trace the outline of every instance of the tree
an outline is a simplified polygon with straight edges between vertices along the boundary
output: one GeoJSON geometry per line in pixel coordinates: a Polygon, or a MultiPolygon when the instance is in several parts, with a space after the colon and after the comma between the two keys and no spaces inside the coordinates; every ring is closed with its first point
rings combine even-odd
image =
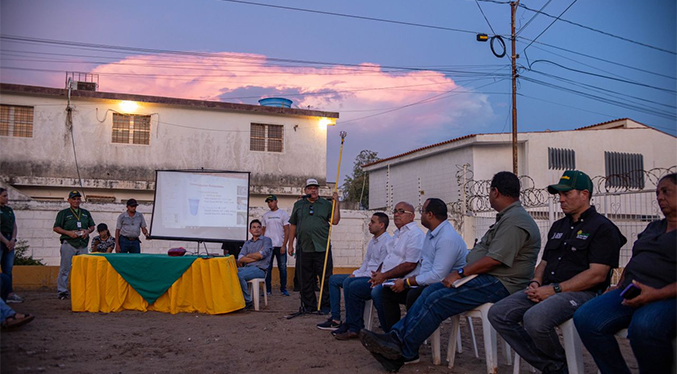
{"type": "Polygon", "coordinates": [[[366,209],[369,207],[369,185],[368,174],[363,170],[361,166],[380,160],[376,152],[368,150],[363,150],[356,156],[354,164],[352,176],[346,175],[344,182],[342,186],[343,192],[343,200],[348,201],[359,202],[360,206],[366,209]]]}

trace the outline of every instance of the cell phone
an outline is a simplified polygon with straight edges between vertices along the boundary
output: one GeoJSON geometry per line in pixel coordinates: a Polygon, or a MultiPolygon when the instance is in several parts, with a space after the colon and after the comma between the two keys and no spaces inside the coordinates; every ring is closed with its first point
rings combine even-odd
{"type": "Polygon", "coordinates": [[[620,296],[625,299],[632,299],[640,295],[641,291],[641,289],[633,284],[634,283],[630,283],[620,294],[620,296]]]}

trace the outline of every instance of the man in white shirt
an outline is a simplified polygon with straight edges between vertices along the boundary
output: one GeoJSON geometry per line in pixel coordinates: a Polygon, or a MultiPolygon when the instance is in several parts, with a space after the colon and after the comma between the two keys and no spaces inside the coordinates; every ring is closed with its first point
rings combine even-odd
{"type": "Polygon", "coordinates": [[[273,250],[265,281],[269,295],[272,289],[271,282],[271,276],[273,264],[273,260],[277,258],[277,266],[279,271],[280,289],[281,293],[285,296],[290,296],[286,288],[287,284],[287,257],[285,249],[288,241],[289,227],[289,216],[287,212],[278,208],[278,201],[276,196],[271,194],[267,196],[265,200],[270,210],[262,216],[263,235],[272,240],[273,250]]]}
{"type": "Polygon", "coordinates": [[[334,274],[329,279],[329,287],[331,311],[331,317],[325,322],[318,324],[317,327],[322,330],[335,330],[341,326],[341,316],[340,309],[341,289],[343,287],[346,312],[346,326],[349,322],[349,303],[348,296],[349,290],[354,287],[358,287],[364,291],[364,297],[354,300],[352,306],[356,313],[353,323],[358,326],[363,326],[362,315],[364,307],[365,301],[370,299],[371,286],[369,282],[372,272],[378,269],[387,254],[387,244],[391,241],[391,237],[386,231],[389,224],[389,218],[385,213],[377,212],[372,216],[368,225],[369,232],[373,235],[372,239],[369,241],[365,258],[360,268],[356,270],[351,274],[334,274]]]}
{"type": "MultiPolygon", "coordinates": [[[[425,236],[414,221],[415,216],[414,207],[406,202],[398,202],[393,212],[394,218],[393,220],[397,228],[392,239],[387,246],[387,254],[380,267],[372,273],[369,283],[372,288],[368,294],[372,298],[382,325],[385,320],[383,314],[382,283],[388,279],[402,277],[414,271],[421,258],[421,251],[425,236]]],[[[359,337],[359,328],[345,324],[332,333],[339,340],[355,339],[359,337]]],[[[356,287],[351,287],[349,292],[344,292],[347,305],[352,298],[364,297],[357,292],[356,287]]],[[[346,314],[351,313],[346,307],[346,314]]]]}

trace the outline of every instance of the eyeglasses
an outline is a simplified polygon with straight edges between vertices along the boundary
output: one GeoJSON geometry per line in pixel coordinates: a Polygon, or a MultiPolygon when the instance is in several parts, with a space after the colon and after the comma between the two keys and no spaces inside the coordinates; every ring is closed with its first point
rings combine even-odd
{"type": "Polygon", "coordinates": [[[394,209],[393,212],[393,214],[403,214],[407,213],[412,214],[415,212],[405,210],[403,209],[394,209]]]}
{"type": "Polygon", "coordinates": [[[313,215],[314,213],[314,206],[312,205],[310,205],[309,210],[309,215],[313,215]]]}

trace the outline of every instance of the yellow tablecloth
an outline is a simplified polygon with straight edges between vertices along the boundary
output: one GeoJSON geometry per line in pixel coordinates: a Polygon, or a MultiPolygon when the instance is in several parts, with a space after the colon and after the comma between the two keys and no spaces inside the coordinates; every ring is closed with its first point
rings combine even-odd
{"type": "Polygon", "coordinates": [[[78,312],[118,312],[123,310],[156,311],[168,313],[195,312],[210,314],[223,314],[244,308],[245,304],[237,275],[236,263],[233,256],[204,259],[199,257],[191,266],[166,292],[150,305],[121,277],[104,257],[91,255],[74,256],[71,272],[71,296],[72,310],[78,312]]]}

